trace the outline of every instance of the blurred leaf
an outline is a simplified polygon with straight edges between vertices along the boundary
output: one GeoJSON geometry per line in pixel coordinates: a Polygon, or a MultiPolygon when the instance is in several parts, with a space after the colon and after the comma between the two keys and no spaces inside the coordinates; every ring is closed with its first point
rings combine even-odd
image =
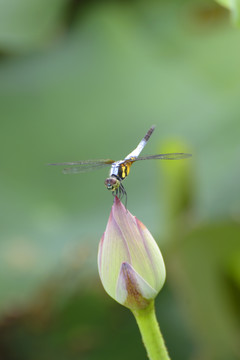
{"type": "MultiPolygon", "coordinates": [[[[134,318],[129,310],[122,307],[107,296],[98,280],[91,276],[78,283],[78,288],[67,294],[61,283],[71,280],[74,274],[62,277],[56,277],[38,293],[35,299],[25,307],[9,312],[0,323],[0,358],[12,360],[50,360],[54,359],[67,360],[87,359],[96,360],[112,360],[114,355],[114,360],[121,360],[127,358],[145,360],[146,358],[137,326],[134,318]]],[[[178,308],[176,308],[176,301],[168,288],[164,287],[160,295],[156,300],[156,306],[162,329],[167,338],[167,342],[170,353],[178,360],[188,359],[192,350],[189,336],[186,332],[186,328],[178,308]],[[171,328],[174,323],[174,329],[171,328]]]]}
{"type": "Polygon", "coordinates": [[[61,285],[61,279],[55,277],[55,281],[39,293],[37,298],[25,308],[8,314],[0,324],[0,357],[8,358],[12,360],[31,360],[34,353],[34,359],[40,360],[51,359],[71,360],[80,359],[111,359],[114,352],[114,359],[121,360],[126,354],[133,353],[133,358],[144,359],[145,357],[135,321],[130,312],[115,304],[109,299],[105,297],[101,287],[97,285],[94,278],[88,277],[88,281],[80,282],[79,286],[80,290],[75,291],[66,297],[65,292],[61,285]],[[65,301],[59,303],[59,298],[65,297],[65,301]],[[125,347],[120,345],[125,342],[125,347]]]}
{"type": "MultiPolygon", "coordinates": [[[[197,350],[199,354],[197,358],[214,360],[239,359],[240,353],[238,334],[240,330],[240,325],[239,316],[236,316],[236,301],[240,296],[240,287],[236,286],[234,292],[229,290],[232,288],[231,283],[235,281],[234,277],[230,277],[231,261],[233,257],[240,254],[240,228],[239,224],[229,223],[224,224],[206,225],[194,230],[180,239],[176,232],[175,237],[175,242],[171,253],[167,255],[167,261],[170,267],[170,279],[182,303],[187,318],[195,333],[195,340],[198,345],[197,350]]],[[[238,257],[238,265],[240,261],[238,257]]]]}
{"type": "Polygon", "coordinates": [[[68,0],[1,0],[0,3],[0,48],[5,51],[9,50],[13,51],[17,50],[28,50],[32,48],[35,48],[46,43],[55,36],[57,32],[61,31],[61,19],[65,6],[68,2],[68,0]]]}
{"type": "MultiPolygon", "coordinates": [[[[174,234],[174,229],[179,228],[179,226],[186,231],[194,221],[194,192],[195,194],[194,175],[193,170],[196,159],[193,152],[192,156],[186,159],[171,161],[163,161],[158,163],[159,174],[159,178],[162,178],[162,185],[163,186],[158,188],[160,206],[163,208],[164,218],[166,236],[170,237],[173,232],[174,234]],[[164,188],[164,192],[162,195],[162,187],[164,188]]],[[[161,153],[182,152],[191,154],[192,150],[185,144],[181,141],[177,140],[165,140],[159,147],[158,152],[161,153]]]]}

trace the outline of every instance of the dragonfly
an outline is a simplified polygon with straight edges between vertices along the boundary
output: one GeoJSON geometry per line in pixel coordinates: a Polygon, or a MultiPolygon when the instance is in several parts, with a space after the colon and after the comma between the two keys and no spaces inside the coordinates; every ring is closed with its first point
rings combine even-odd
{"type": "Polygon", "coordinates": [[[185,159],[191,157],[192,155],[188,153],[169,153],[152,155],[144,156],[139,156],[143,149],[146,145],[154,130],[155,130],[155,125],[150,128],[134,150],[130,153],[122,160],[115,161],[110,159],[88,160],[79,161],[73,162],[53,163],[47,165],[58,166],[69,166],[63,169],[63,174],[73,174],[86,172],[103,168],[110,167],[110,171],[109,176],[105,179],[104,183],[107,189],[112,192],[113,196],[117,195],[120,198],[127,195],[126,191],[122,183],[125,178],[129,175],[130,169],[133,163],[144,160],[152,160],[156,159],[163,160],[176,160],[185,159]]]}

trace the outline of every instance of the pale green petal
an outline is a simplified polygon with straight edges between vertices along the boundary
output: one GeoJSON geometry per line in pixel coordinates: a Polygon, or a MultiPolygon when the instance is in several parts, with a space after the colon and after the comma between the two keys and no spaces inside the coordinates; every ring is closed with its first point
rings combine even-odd
{"type": "Polygon", "coordinates": [[[144,308],[148,305],[150,300],[155,298],[158,292],[150,286],[134,269],[131,265],[126,262],[122,264],[117,284],[116,291],[115,299],[120,303],[132,309],[137,308],[144,308]]]}
{"type": "Polygon", "coordinates": [[[153,288],[159,292],[165,282],[166,274],[165,266],[163,258],[160,250],[157,244],[149,231],[143,223],[137,219],[136,219],[140,235],[141,235],[150,264],[150,268],[149,273],[144,273],[144,278],[153,288]]]}
{"type": "Polygon", "coordinates": [[[154,288],[160,290],[165,280],[165,268],[162,256],[157,244],[152,236],[145,226],[135,217],[128,211],[124,207],[118,199],[113,207],[113,216],[121,229],[125,241],[128,247],[131,261],[125,260],[130,263],[139,274],[154,288]]]}
{"type": "Polygon", "coordinates": [[[115,221],[111,212],[109,219],[107,227],[105,233],[102,238],[99,247],[98,257],[98,261],[99,273],[104,287],[106,291],[110,296],[114,297],[115,293],[116,285],[120,270],[122,262],[126,261],[130,262],[130,256],[127,245],[124,240],[120,229],[118,225],[115,221]]]}

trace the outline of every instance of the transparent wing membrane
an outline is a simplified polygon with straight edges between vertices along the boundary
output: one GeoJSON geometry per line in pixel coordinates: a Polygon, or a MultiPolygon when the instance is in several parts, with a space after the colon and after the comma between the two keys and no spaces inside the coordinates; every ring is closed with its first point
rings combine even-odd
{"type": "Polygon", "coordinates": [[[88,160],[73,162],[54,163],[52,163],[47,165],[54,166],[63,166],[80,165],[89,165],[89,166],[93,165],[106,164],[106,165],[111,164],[115,161],[114,160],[108,159],[100,159],[96,160],[88,160]]]}
{"type": "Polygon", "coordinates": [[[133,161],[133,162],[141,160],[149,160],[153,159],[168,160],[178,160],[188,158],[192,156],[191,154],[185,153],[169,153],[165,154],[161,154],[145,156],[139,157],[134,160],[133,161]]]}
{"type": "Polygon", "coordinates": [[[71,162],[57,163],[49,164],[47,165],[54,166],[71,166],[71,167],[63,169],[63,173],[66,174],[82,173],[84,172],[91,171],[99,169],[110,166],[114,161],[115,160],[107,159],[101,159],[99,160],[88,160],[75,162],[71,162]],[[75,165],[77,166],[72,166],[75,165]]]}
{"type": "Polygon", "coordinates": [[[101,169],[107,167],[109,167],[109,164],[98,164],[92,165],[90,166],[86,164],[87,165],[78,166],[74,167],[64,168],[62,172],[65,174],[71,174],[82,173],[96,170],[101,169]]]}

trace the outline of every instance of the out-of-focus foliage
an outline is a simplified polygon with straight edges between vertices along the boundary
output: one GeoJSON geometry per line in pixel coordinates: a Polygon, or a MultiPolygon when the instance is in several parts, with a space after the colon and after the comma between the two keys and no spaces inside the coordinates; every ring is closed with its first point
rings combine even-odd
{"type": "Polygon", "coordinates": [[[47,163],[99,158],[121,159],[134,148],[151,125],[156,124],[156,129],[144,153],[187,151],[193,154],[192,159],[180,162],[147,162],[134,164],[125,184],[128,194],[128,209],[146,224],[161,246],[167,269],[167,283],[158,298],[157,307],[158,317],[172,359],[235,360],[240,358],[239,340],[240,256],[240,195],[239,139],[240,125],[239,95],[240,91],[240,31],[230,23],[227,10],[210,0],[107,2],[0,0],[0,108],[1,120],[0,143],[1,157],[0,180],[0,307],[1,311],[0,358],[13,360],[40,359],[116,359],[129,358],[146,359],[136,325],[128,312],[107,298],[98,280],[96,259],[98,242],[105,228],[113,198],[103,184],[108,171],[69,176],[62,174],[60,168],[47,167],[47,163]]]}
{"type": "Polygon", "coordinates": [[[62,18],[69,2],[66,0],[51,0],[50,2],[47,0],[37,0],[33,1],[29,0],[1,0],[0,5],[0,46],[2,51],[21,51],[46,45],[53,40],[57,33],[61,31],[62,18]]]}
{"type": "Polygon", "coordinates": [[[240,245],[239,241],[240,237],[240,230],[239,225],[232,223],[214,223],[214,224],[202,226],[189,233],[188,235],[181,239],[181,245],[174,244],[173,252],[170,256],[171,268],[171,278],[178,290],[178,295],[181,295],[182,304],[188,316],[189,323],[194,326],[198,340],[198,350],[200,359],[235,359],[239,358],[239,320],[240,316],[239,305],[239,285],[235,279],[236,274],[239,273],[240,268],[239,263],[240,245]],[[235,271],[231,271],[232,265],[238,261],[235,271]]]}

